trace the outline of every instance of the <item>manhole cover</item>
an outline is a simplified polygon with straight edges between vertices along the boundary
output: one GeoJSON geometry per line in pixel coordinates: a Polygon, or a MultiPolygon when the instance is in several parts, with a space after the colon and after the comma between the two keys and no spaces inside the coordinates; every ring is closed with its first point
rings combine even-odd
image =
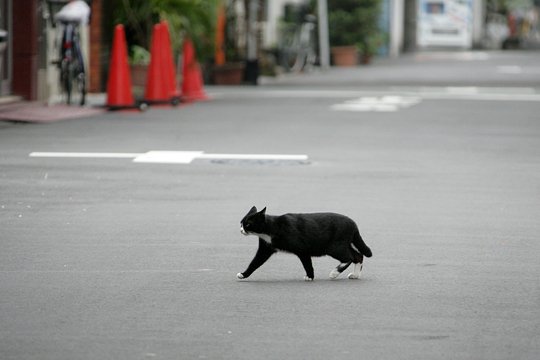
{"type": "Polygon", "coordinates": [[[307,160],[294,160],[272,159],[210,159],[209,162],[213,164],[225,165],[248,166],[296,166],[309,165],[311,161],[307,160]]]}

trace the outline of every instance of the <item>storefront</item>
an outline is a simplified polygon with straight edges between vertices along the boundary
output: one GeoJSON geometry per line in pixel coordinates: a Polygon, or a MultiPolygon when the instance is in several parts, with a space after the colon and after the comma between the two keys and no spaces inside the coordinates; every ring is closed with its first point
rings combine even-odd
{"type": "Polygon", "coordinates": [[[8,95],[16,95],[29,100],[33,100],[37,99],[38,91],[38,81],[39,45],[39,20],[38,15],[39,5],[38,1],[28,1],[0,0],[0,29],[2,29],[3,38],[1,55],[2,63],[0,71],[0,96],[4,97],[8,95]]]}

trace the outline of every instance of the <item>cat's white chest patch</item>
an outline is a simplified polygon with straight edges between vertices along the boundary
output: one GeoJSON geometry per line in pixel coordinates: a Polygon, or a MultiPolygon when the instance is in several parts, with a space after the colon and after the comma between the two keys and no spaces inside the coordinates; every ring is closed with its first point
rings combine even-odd
{"type": "Polygon", "coordinates": [[[255,235],[262,239],[269,244],[271,244],[271,240],[272,240],[271,236],[264,234],[253,233],[253,235],[255,235]]]}

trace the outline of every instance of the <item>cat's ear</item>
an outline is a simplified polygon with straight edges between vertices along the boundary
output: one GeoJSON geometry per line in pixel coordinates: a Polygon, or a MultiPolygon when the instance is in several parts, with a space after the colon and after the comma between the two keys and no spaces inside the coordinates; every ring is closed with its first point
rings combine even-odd
{"type": "Polygon", "coordinates": [[[257,208],[254,206],[253,206],[248,213],[248,215],[254,214],[257,213],[257,208]]]}
{"type": "Polygon", "coordinates": [[[265,215],[266,209],[266,207],[260,211],[259,214],[261,215],[265,215]]]}

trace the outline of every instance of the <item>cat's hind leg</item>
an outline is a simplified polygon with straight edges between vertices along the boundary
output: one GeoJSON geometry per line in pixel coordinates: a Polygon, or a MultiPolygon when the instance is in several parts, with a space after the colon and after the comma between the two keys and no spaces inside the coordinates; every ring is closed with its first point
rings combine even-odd
{"type": "Polygon", "coordinates": [[[330,279],[334,279],[338,277],[339,275],[340,274],[348,268],[352,262],[343,262],[345,263],[340,263],[336,268],[331,271],[329,275],[330,279]]]}
{"type": "Polygon", "coordinates": [[[359,279],[360,277],[363,266],[364,265],[360,262],[354,264],[354,268],[353,272],[348,275],[348,278],[351,279],[359,279]]]}
{"type": "Polygon", "coordinates": [[[363,266],[363,256],[355,247],[351,245],[351,253],[354,260],[353,259],[354,264],[354,268],[352,273],[348,274],[348,278],[351,279],[359,279],[360,277],[363,266]]]}

